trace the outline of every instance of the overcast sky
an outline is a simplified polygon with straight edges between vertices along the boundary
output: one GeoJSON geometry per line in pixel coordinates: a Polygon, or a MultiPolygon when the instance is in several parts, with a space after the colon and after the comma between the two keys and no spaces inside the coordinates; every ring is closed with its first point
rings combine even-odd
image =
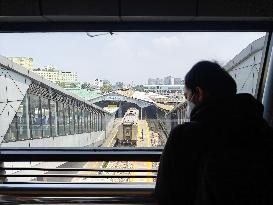
{"type": "MultiPolygon", "coordinates": [[[[109,80],[113,83],[118,81],[122,81],[126,83],[142,84],[146,84],[149,77],[155,78],[157,77],[162,78],[169,75],[183,78],[187,71],[199,60],[215,60],[224,65],[249,44],[253,41],[265,35],[265,33],[223,33],[219,32],[215,33],[168,33],[164,32],[152,33],[115,33],[118,35],[106,35],[90,38],[84,33],[52,33],[12,34],[0,34],[0,55],[7,56],[22,56],[34,58],[34,67],[42,67],[50,64],[66,71],[74,71],[78,72],[80,81],[92,82],[96,78],[109,80]]],[[[93,35],[97,33],[90,33],[93,35]]]]}

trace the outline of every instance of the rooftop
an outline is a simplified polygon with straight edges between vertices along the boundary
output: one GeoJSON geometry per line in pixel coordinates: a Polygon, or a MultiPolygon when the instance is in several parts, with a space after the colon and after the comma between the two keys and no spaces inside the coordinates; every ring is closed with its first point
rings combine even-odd
{"type": "Polygon", "coordinates": [[[101,92],[98,90],[91,91],[86,89],[74,88],[66,88],[64,89],[84,99],[85,100],[89,100],[97,97],[101,95],[101,92]]]}

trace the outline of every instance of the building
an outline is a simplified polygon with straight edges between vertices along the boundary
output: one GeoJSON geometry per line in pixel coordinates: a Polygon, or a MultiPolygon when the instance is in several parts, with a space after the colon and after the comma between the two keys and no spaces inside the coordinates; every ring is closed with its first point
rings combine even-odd
{"type": "Polygon", "coordinates": [[[99,88],[103,86],[103,81],[98,79],[98,78],[94,80],[93,85],[94,86],[97,88],[99,88]]]}
{"type": "Polygon", "coordinates": [[[27,57],[9,57],[7,58],[15,63],[20,65],[29,70],[33,70],[33,58],[27,57]]]}
{"type": "MultiPolygon", "coordinates": [[[[65,147],[82,147],[101,146],[104,142],[108,134],[114,120],[114,115],[107,112],[72,93],[60,87],[49,81],[42,78],[33,72],[29,72],[21,66],[0,55],[0,73],[4,74],[0,76],[0,81],[4,86],[0,86],[1,101],[5,101],[5,106],[2,106],[2,112],[0,115],[0,133],[1,147],[65,147]],[[7,75],[10,77],[5,77],[7,75]]],[[[60,166],[64,162],[59,162],[55,165],[46,163],[40,166],[46,167],[49,166],[60,166]]],[[[34,162],[29,166],[35,166],[41,162],[34,162]]]]}
{"type": "Polygon", "coordinates": [[[77,82],[78,80],[78,76],[76,72],[72,72],[62,71],[58,69],[54,66],[52,65],[48,65],[43,68],[44,69],[37,68],[39,69],[34,69],[33,64],[33,58],[27,57],[8,57],[9,60],[13,61],[13,62],[22,66],[29,70],[30,70],[46,79],[51,81],[55,83],[57,82],[64,83],[70,83],[77,82]]]}
{"type": "Polygon", "coordinates": [[[156,79],[150,78],[148,80],[148,85],[181,85],[183,84],[183,80],[180,78],[175,78],[171,76],[168,76],[163,79],[157,78],[154,78],[156,79]]]}
{"type": "Polygon", "coordinates": [[[174,78],[174,84],[176,85],[180,85],[184,84],[183,80],[180,78],[174,78]]]}
{"type": "Polygon", "coordinates": [[[156,78],[156,84],[159,85],[163,85],[164,84],[164,80],[159,78],[156,78]]]}
{"type": "Polygon", "coordinates": [[[164,85],[174,85],[175,84],[174,81],[174,77],[170,76],[168,76],[164,78],[164,85]]]}
{"type": "Polygon", "coordinates": [[[44,69],[39,69],[33,70],[33,72],[41,76],[46,79],[51,81],[55,83],[59,82],[62,83],[74,83],[78,81],[78,74],[75,72],[71,72],[59,70],[54,66],[50,65],[46,66],[45,65],[44,69]]]}
{"type": "Polygon", "coordinates": [[[149,78],[148,81],[148,85],[163,85],[164,83],[163,79],[159,78],[152,79],[154,78],[149,78]]]}
{"type": "Polygon", "coordinates": [[[162,95],[166,95],[174,93],[183,93],[183,87],[185,86],[181,85],[144,85],[144,91],[147,92],[152,92],[157,93],[162,95]]]}
{"type": "Polygon", "coordinates": [[[64,89],[76,95],[85,100],[90,100],[95,98],[101,95],[101,94],[100,90],[94,90],[92,91],[87,89],[75,88],[66,88],[64,89]]]}
{"type": "Polygon", "coordinates": [[[148,85],[152,85],[156,84],[156,79],[149,78],[148,81],[148,85]]]}

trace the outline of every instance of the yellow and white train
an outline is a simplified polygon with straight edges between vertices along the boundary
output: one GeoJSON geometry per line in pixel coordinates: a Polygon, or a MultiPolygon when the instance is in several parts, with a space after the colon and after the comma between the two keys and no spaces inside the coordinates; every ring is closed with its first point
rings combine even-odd
{"type": "Polygon", "coordinates": [[[122,122],[119,126],[117,136],[117,145],[120,146],[136,146],[137,142],[138,123],[139,119],[139,110],[135,108],[129,108],[126,112],[122,120],[122,122]]]}

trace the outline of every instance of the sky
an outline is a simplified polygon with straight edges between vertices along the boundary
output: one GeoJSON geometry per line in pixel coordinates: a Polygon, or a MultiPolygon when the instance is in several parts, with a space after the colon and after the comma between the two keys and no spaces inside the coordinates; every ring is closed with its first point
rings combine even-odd
{"type": "MultiPolygon", "coordinates": [[[[224,65],[253,41],[265,35],[265,33],[233,32],[234,33],[212,32],[151,32],[120,32],[113,35],[103,35],[95,37],[90,37],[84,32],[71,33],[0,33],[0,55],[8,57],[32,57],[34,60],[34,67],[42,67],[48,65],[53,65],[64,71],[73,71],[78,72],[79,80],[83,82],[92,82],[97,78],[104,80],[106,79],[113,83],[120,81],[130,84],[147,84],[148,78],[162,78],[170,75],[174,77],[178,77],[183,78],[189,69],[197,62],[201,60],[212,60],[224,65]]],[[[99,33],[90,33],[92,35],[99,33]]]]}

